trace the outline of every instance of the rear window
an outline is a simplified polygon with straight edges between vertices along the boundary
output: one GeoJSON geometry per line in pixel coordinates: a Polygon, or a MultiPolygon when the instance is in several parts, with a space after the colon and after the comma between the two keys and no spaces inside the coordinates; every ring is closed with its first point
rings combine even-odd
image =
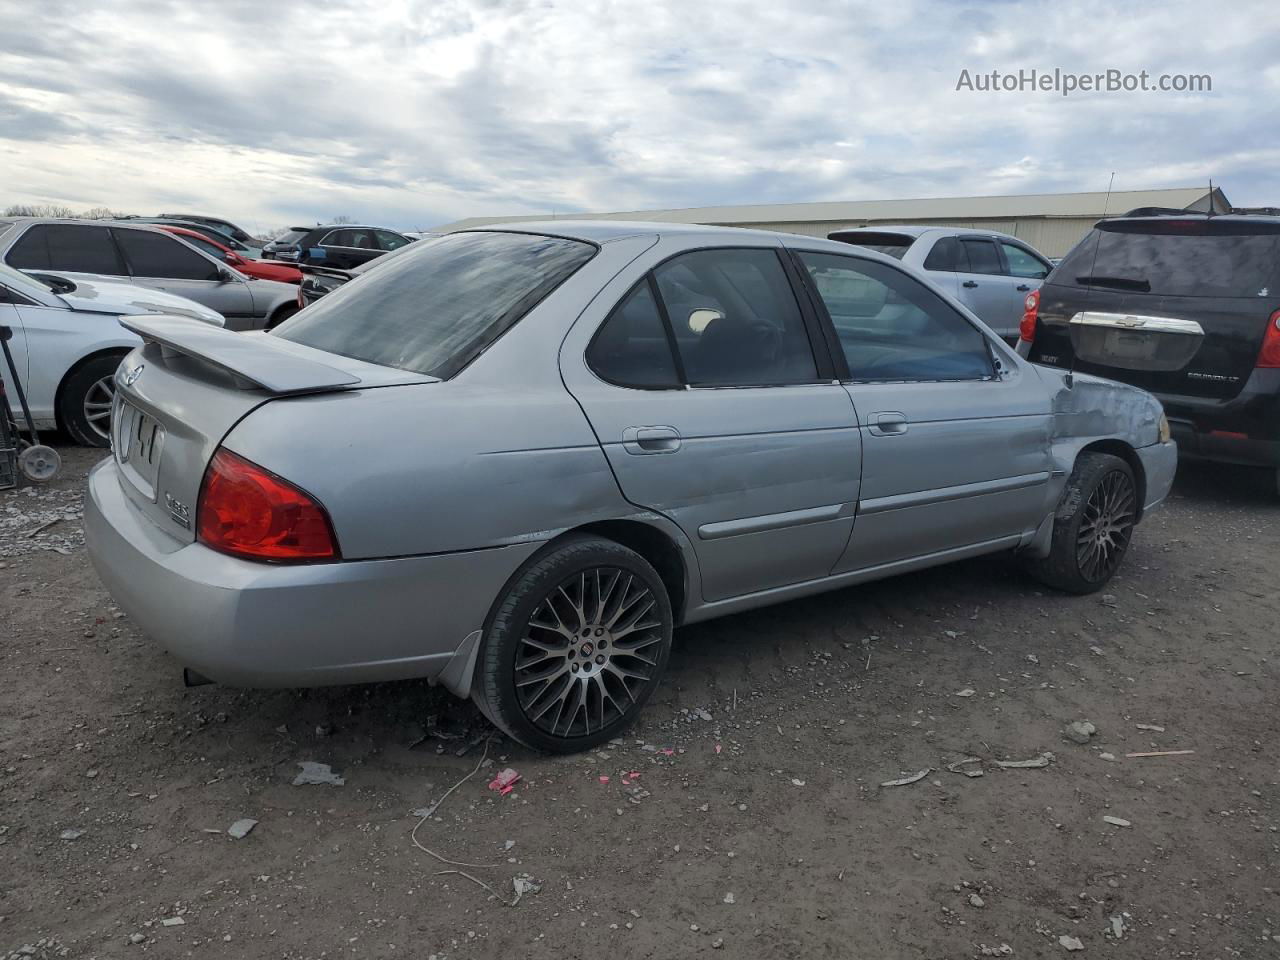
{"type": "Polygon", "coordinates": [[[456,233],[413,245],[358,283],[346,284],[275,329],[276,336],[350,358],[443,378],[453,376],[591,258],[597,249],[589,244],[564,238],[492,232],[456,233]]]}
{"type": "Polygon", "coordinates": [[[1276,280],[1280,267],[1280,232],[1272,224],[1223,221],[1152,220],[1102,223],[1056,267],[1051,277],[1054,284],[1183,297],[1269,297],[1280,293],[1276,280]]]}
{"type": "Polygon", "coordinates": [[[282,244],[290,244],[295,243],[303,238],[311,231],[308,229],[297,229],[295,228],[288,231],[276,238],[274,242],[282,244]]]}
{"type": "Polygon", "coordinates": [[[829,234],[829,239],[860,246],[901,260],[915,239],[911,236],[893,233],[861,231],[844,233],[840,232],[829,234]]]}

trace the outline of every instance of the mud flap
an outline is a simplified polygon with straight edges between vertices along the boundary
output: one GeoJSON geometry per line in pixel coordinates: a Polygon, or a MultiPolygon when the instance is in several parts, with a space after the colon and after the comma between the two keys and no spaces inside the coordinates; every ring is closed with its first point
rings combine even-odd
{"type": "Polygon", "coordinates": [[[447,664],[435,680],[460,699],[467,699],[471,697],[472,680],[479,649],[481,634],[479,629],[468,634],[460,644],[447,664]]]}
{"type": "Polygon", "coordinates": [[[1046,558],[1051,550],[1053,532],[1056,515],[1056,511],[1047,514],[1041,522],[1034,533],[1020,545],[1017,551],[1020,556],[1042,559],[1046,558]]]}

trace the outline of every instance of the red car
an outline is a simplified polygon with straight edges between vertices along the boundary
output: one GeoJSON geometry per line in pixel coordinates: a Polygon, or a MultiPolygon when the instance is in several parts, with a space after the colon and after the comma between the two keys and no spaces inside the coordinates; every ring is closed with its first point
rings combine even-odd
{"type": "Polygon", "coordinates": [[[229,248],[193,230],[171,225],[157,224],[158,228],[176,235],[207,254],[220,260],[241,273],[251,277],[297,284],[301,282],[301,272],[296,266],[276,261],[264,261],[247,259],[229,248]]]}

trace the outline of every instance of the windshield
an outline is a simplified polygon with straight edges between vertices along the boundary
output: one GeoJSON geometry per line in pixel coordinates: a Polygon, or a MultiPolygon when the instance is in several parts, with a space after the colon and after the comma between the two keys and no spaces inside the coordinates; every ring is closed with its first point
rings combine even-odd
{"type": "Polygon", "coordinates": [[[297,228],[288,231],[274,239],[273,243],[285,245],[295,243],[307,235],[311,230],[295,229],[297,228]]]}
{"type": "Polygon", "coordinates": [[[20,289],[34,287],[49,292],[54,292],[53,286],[33,276],[14,269],[0,261],[0,283],[20,289]]]}
{"type": "Polygon", "coordinates": [[[914,241],[914,236],[893,233],[866,231],[852,231],[832,234],[831,239],[860,246],[901,260],[914,241]]]}
{"type": "Polygon", "coordinates": [[[1280,234],[1271,224],[1246,224],[1233,220],[1169,220],[1105,222],[1069,253],[1053,273],[1054,283],[1167,296],[1194,297],[1269,297],[1276,288],[1280,251],[1280,234]]]}
{"type": "Polygon", "coordinates": [[[403,254],[319,300],[273,331],[282,338],[346,357],[443,378],[452,377],[592,257],[596,250],[591,244],[555,237],[491,232],[453,234],[408,246],[403,254]]]}

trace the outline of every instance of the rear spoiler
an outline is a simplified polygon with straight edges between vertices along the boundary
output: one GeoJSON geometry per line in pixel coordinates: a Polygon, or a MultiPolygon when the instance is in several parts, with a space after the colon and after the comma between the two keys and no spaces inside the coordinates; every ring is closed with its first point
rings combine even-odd
{"type": "Polygon", "coordinates": [[[195,358],[225,371],[251,388],[260,388],[275,394],[292,394],[330,390],[353,386],[361,382],[360,378],[329,365],[300,356],[283,346],[277,338],[266,336],[251,336],[227,330],[198,320],[166,315],[121,316],[121,325],[141,337],[145,342],[157,344],[166,352],[195,358]]]}

